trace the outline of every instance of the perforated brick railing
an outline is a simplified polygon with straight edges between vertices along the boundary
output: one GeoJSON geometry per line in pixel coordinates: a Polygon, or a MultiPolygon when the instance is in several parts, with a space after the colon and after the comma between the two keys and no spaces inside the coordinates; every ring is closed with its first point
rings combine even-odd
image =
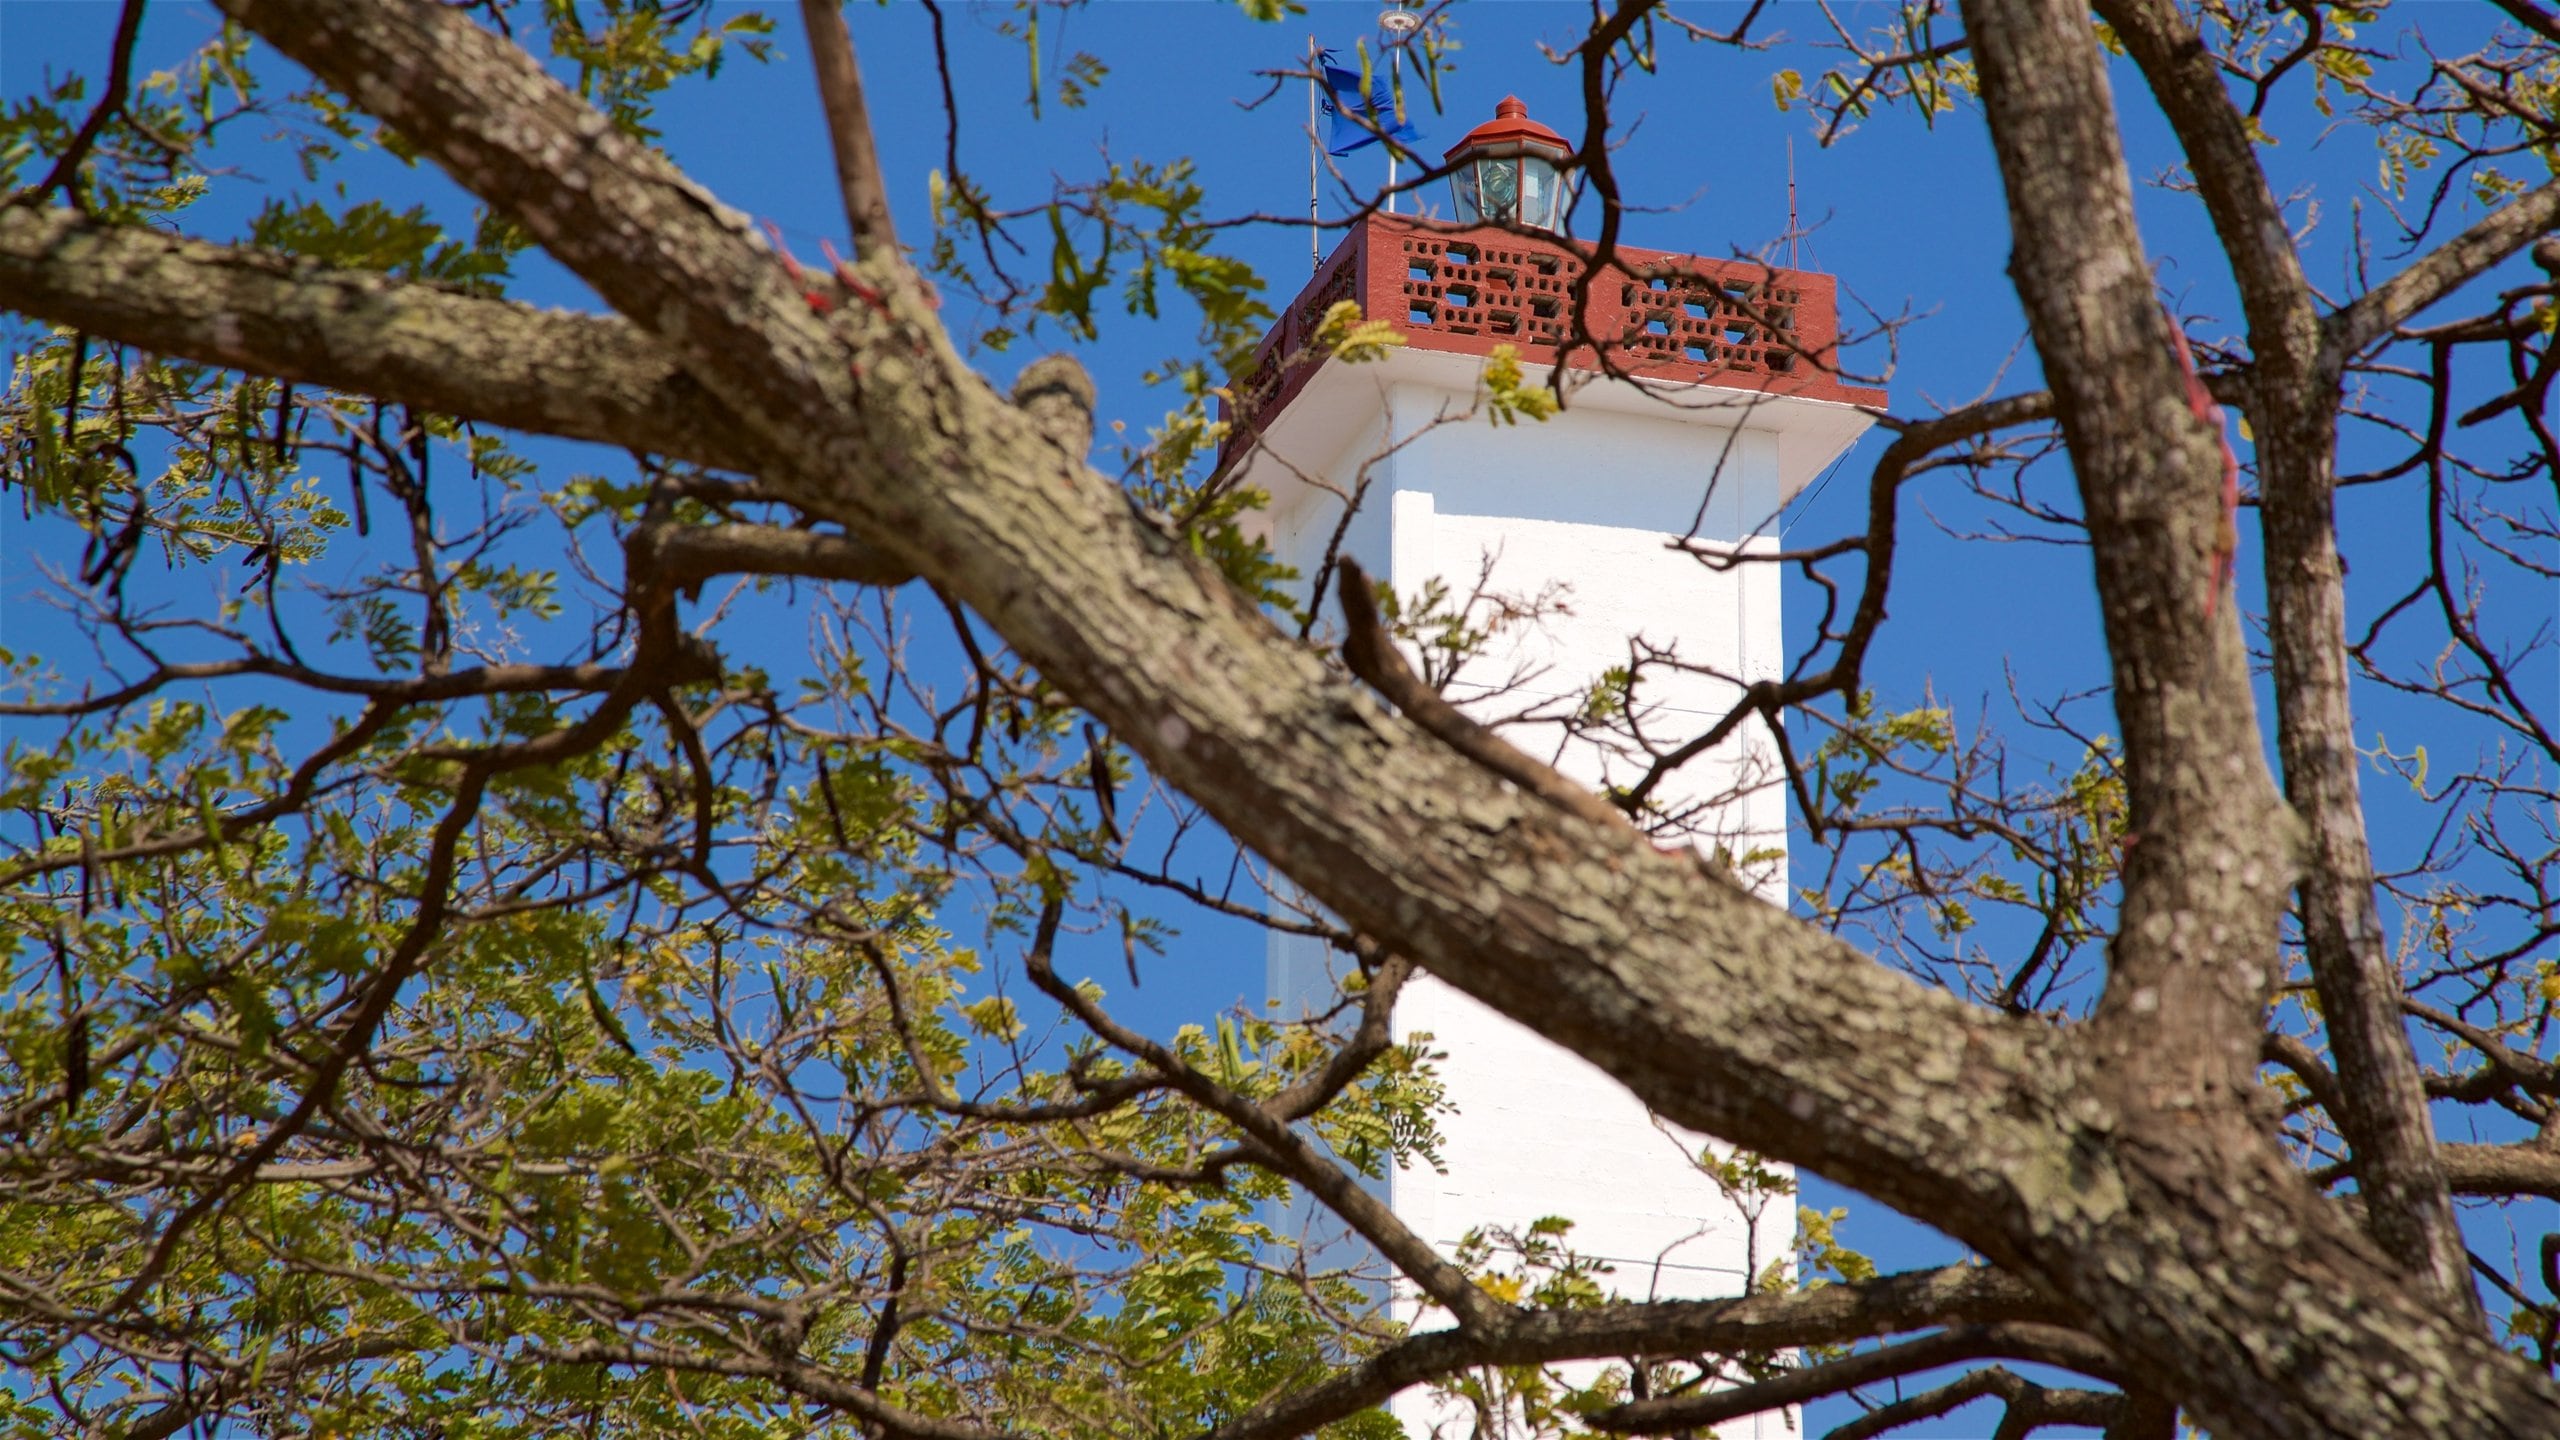
{"type": "MultiPolygon", "coordinates": [[[[1585,267],[1585,246],[1490,228],[1455,230],[1376,215],[1356,225],[1267,337],[1251,370],[1234,385],[1227,418],[1247,418],[1228,442],[1231,453],[1294,398],[1323,361],[1304,352],[1327,308],[1343,298],[1359,299],[1367,316],[1395,322],[1412,348],[1484,355],[1507,343],[1532,364],[1554,364],[1571,336],[1572,288],[1585,267]]],[[[1582,342],[1564,356],[1571,365],[1600,370],[1602,346],[1613,368],[1642,380],[1719,386],[1870,405],[1883,404],[1883,392],[1842,384],[1829,365],[1838,336],[1835,282],[1829,275],[1620,246],[1615,263],[1589,289],[1582,342]]]]}
{"type": "Polygon", "coordinates": [[[1571,285],[1582,269],[1578,259],[1556,249],[1534,248],[1507,234],[1497,240],[1455,240],[1425,231],[1397,236],[1397,252],[1402,268],[1400,321],[1409,334],[1428,331],[1552,348],[1564,342],[1571,285]]]}

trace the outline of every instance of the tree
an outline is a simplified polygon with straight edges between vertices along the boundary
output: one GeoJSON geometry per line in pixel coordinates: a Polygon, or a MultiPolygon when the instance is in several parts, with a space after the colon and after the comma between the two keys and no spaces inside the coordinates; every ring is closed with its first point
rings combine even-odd
{"type": "MultiPolygon", "coordinates": [[[[2559,163],[2560,16],[2502,0],[2503,29],[2462,55],[2372,47],[2364,9],[1993,0],[1915,5],[1779,88],[1839,126],[1884,108],[1980,105],[2006,187],[2014,280],[2045,387],[1890,424],[1865,532],[1789,564],[1862,558],[1861,601],[1731,722],[1826,727],[1800,818],[1844,860],[1807,919],[1767,906],[1653,834],[1641,787],[1601,807],[1427,702],[1357,619],[1358,672],[1274,622],[1276,580],[1208,476],[1213,394],[1267,318],[1187,171],[1126,166],[1019,213],[947,170],[931,244],[900,246],[845,30],[832,5],[804,11],[856,258],[806,267],[668,161],[650,127],[655,93],[766,39],[704,9],[221,0],[234,25],[180,70],[134,78],[135,2],[96,97],[67,81],[10,112],[0,294],[24,318],[7,407],[9,477],[41,524],[86,546],[59,595],[104,662],[16,652],[11,715],[60,725],[10,754],[7,1327],[19,1424],[166,1436],[196,1425],[434,1433],[824,1429],[899,1435],[1373,1432],[1400,1385],[1588,1357],[1632,1362],[1547,1422],[1655,1434],[1965,1360],[2037,1360],[2112,1388],[2052,1388],[1993,1366],[1847,1426],[1871,1435],[1986,1393],[2008,1401],[2008,1434],[2062,1422],[2165,1437],[2181,1415],[2228,1436],[2549,1435],[2551,1309],[2500,1268],[2493,1335],[2452,1196],[2553,1197],[2551,732],[2531,649],[2483,589],[2550,572],[2551,391],[2560,183],[2510,173],[2559,163]],[[1429,1141],[1428,1064],[1387,1041],[1385,1009],[1417,965],[1599,1063],[1664,1117],[1833,1178],[1963,1241],[1984,1263],[1682,1305],[1601,1302],[1534,1243],[1507,1289],[1403,1233],[1355,1177],[1429,1141]],[[1885,612],[1903,484],[1954,465],[2085,544],[2109,653],[2114,734],[2059,791],[2029,793],[1921,714],[1875,711],[1861,669],[1885,612]],[[1359,974],[1332,1029],[1229,1020],[1158,1039],[1057,969],[1078,934],[1123,946],[1133,982],[1157,932],[1098,875],[1258,916],[1260,891],[1195,885],[1170,856],[1214,826],[1303,889],[1359,974]],[[1089,330],[1109,278],[1189,296],[1207,322],[1189,399],[1119,480],[1087,468],[1092,392],[1072,366],[1037,366],[1009,401],[967,366],[920,265],[998,311],[1089,330]],[[2317,290],[2260,155],[2270,100],[2355,114],[2415,184],[2402,254],[2337,302],[2317,290]],[[239,245],[176,235],[218,131],[257,118],[319,171],[364,142],[439,168],[484,207],[470,237],[381,204],[268,205],[239,245]],[[2199,381],[2157,296],[2115,116],[2136,76],[2172,131],[2244,310],[2199,381]],[[2350,676],[2504,738],[2449,782],[2410,757],[2442,837],[2378,869],[2350,676]],[[1295,1185],[1449,1312],[1447,1328],[1398,1336],[1364,1313],[1360,1279],[1276,1262],[1250,1207],[1295,1185]],[[2335,515],[2344,484],[2422,489],[2424,573],[2351,640],[2335,515]],[[801,579],[834,647],[798,681],[728,659],[715,580],[801,579]],[[1951,894],[2015,905],[2039,921],[1985,994],[1961,951],[1916,979],[1843,935],[1946,932],[1951,894]],[[2245,416],[2265,615],[2231,588],[2241,511],[2204,392],[2245,416]],[[609,308],[561,314],[506,299],[516,258],[538,245],[609,308]],[[598,442],[636,455],[631,479],[543,474],[509,433],[598,442]],[[919,614],[948,627],[963,679],[939,686],[904,647],[919,614]],[[2540,267],[2455,319],[2435,309],[2528,249],[2540,267]],[[2455,1114],[2517,1116],[2534,1132],[2509,1144],[2439,1140],[2455,1114]],[[1022,278],[1004,248],[1027,222],[1059,237],[1046,277],[1022,278]],[[2389,462],[2340,474],[2346,421],[2399,438],[2389,462]],[[985,958],[948,928],[960,895],[1005,943],[985,958]],[[2102,946],[2094,992],[2033,978],[2102,946]],[[2058,445],[2067,496],[2020,468],[2058,445]],[[213,601],[159,579],[226,568],[213,601]],[[2484,461],[2455,445],[2505,429],[2513,451],[2484,461]]],[[[1763,6],[1719,33],[1627,0],[1573,48],[1590,108],[1578,162],[1604,253],[1622,221],[1613,101],[1674,35],[1751,48],[1763,6]]]]}

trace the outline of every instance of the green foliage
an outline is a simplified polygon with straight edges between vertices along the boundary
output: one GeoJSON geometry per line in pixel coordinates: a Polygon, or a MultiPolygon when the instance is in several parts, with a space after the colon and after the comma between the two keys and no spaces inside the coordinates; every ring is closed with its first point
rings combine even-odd
{"type": "MultiPolygon", "coordinates": [[[[60,198],[114,223],[141,223],[173,215],[202,199],[209,183],[194,161],[198,152],[254,105],[257,86],[246,62],[250,44],[242,33],[226,28],[175,66],[134,75],[122,104],[112,108],[60,198]]],[[[15,190],[47,178],[103,95],[97,78],[66,69],[50,77],[43,93],[9,98],[0,114],[0,189],[15,190]]]]}
{"type": "MultiPolygon", "coordinates": [[[[1503,1303],[1538,1310],[1579,1310],[1592,1308],[1607,1300],[1610,1265],[1574,1251],[1568,1241],[1573,1222],[1562,1216],[1540,1217],[1519,1231],[1496,1227],[1469,1230],[1452,1257],[1489,1294],[1503,1303]]],[[[1434,1394],[1461,1403],[1476,1414],[1505,1417],[1531,1436],[1579,1430],[1578,1418],[1628,1399],[1626,1367],[1606,1366],[1595,1376],[1576,1382],[1555,1367],[1535,1365],[1491,1365],[1463,1371],[1433,1385],[1434,1394]]]]}
{"type": "Polygon", "coordinates": [[[1924,762],[1952,754],[1955,742],[1951,710],[1933,705],[1881,717],[1872,713],[1872,696],[1853,696],[1846,708],[1846,723],[1826,738],[1813,754],[1813,794],[1842,813],[1853,812],[1883,781],[1880,769],[1889,759],[1914,754],[1924,762]]]}
{"type": "MultiPolygon", "coordinates": [[[[755,1314],[715,1323],[645,1296],[807,1297],[803,1357],[859,1373],[896,1253],[932,1258],[894,1291],[910,1318],[883,1395],[928,1414],[1004,1414],[1053,1434],[1187,1432],[1315,1375],[1340,1343],[1325,1313],[1358,1300],[1347,1279],[1237,1288],[1237,1270],[1280,1241],[1256,1217],[1282,1190],[1253,1170],[1208,1187],[1129,1180],[1126,1165],[1174,1166],[1223,1142],[1219,1124],[1158,1096],[1066,1126],[1035,1118],[1113,1071],[1088,1050],[1043,1065],[1039,1020],[1004,994],[972,994],[982,963],[930,921],[947,873],[921,843],[931,792],[881,750],[835,749],[808,790],[765,804],[747,783],[710,792],[721,828],[750,844],[734,906],[699,913],[675,874],[632,869],[626,900],[601,908],[519,887],[602,813],[647,815],[684,773],[638,730],[494,801],[474,826],[470,911],[441,931],[333,1106],[374,1138],[310,1134],[180,1243],[157,1289],[207,1348],[197,1364],[296,1382],[272,1391],[273,1415],[314,1432],[425,1424],[476,1435],[547,1434],[585,1407],[611,1405],[632,1434],[815,1425],[786,1398],[707,1374],[521,1363],[625,1336],[688,1350],[758,1344],[755,1314]],[[813,926],[793,896],[824,896],[828,922],[813,926]],[[932,1103],[958,1086],[975,1116],[932,1103]]],[[[76,1016],[91,1057],[76,1105],[50,1111],[25,1137],[30,1165],[108,1147],[113,1117],[145,1104],[163,1127],[154,1151],[202,1156],[202,1175],[168,1195],[173,1207],[278,1123],[328,1018],[410,940],[422,845],[447,796],[425,777],[408,789],[321,805],[295,835],[264,829],[165,857],[87,862],[83,918],[12,957],[22,1005],[0,1018],[0,1073],[31,1116],[72,1082],[61,1038],[76,1016]]],[[[167,702],[115,729],[73,732],[66,753],[7,755],[76,834],[42,852],[65,862],[201,823],[284,779],[283,713],[167,702]],[[98,768],[105,753],[133,757],[120,776],[98,768]]],[[[60,1170],[52,1193],[0,1192],[0,1265],[85,1307],[133,1282],[169,1212],[123,1204],[108,1172],[85,1184],[60,1170]]],[[[1372,1171],[1417,1148],[1435,1094],[1409,1053],[1380,1068],[1319,1121],[1329,1139],[1372,1171]]],[[[1271,1094],[1329,1053],[1308,1031],[1261,1021],[1185,1030],[1183,1057],[1247,1094],[1271,1094]]],[[[134,1372],[94,1350],[56,1368],[61,1383],[103,1401],[134,1372]]],[[[0,933],[46,935],[54,902],[20,871],[0,933]]],[[[414,736],[384,736],[363,748],[376,764],[413,752],[414,736]]]]}
{"type": "Polygon", "coordinates": [[[1823,886],[1798,886],[1799,902],[1834,926],[1871,928],[1915,965],[1945,963],[1968,977],[1981,999],[2014,1009],[2037,1008],[2036,997],[2060,994],[2076,960],[2101,941],[2126,842],[2126,798],[2113,744],[2107,735],[2085,737],[2077,765],[2041,785],[2024,785],[2009,777],[1995,748],[1959,734],[1952,709],[1934,702],[1883,714],[1864,693],[1849,698],[1803,766],[1807,809],[1817,825],[1841,834],[1888,837],[1844,882],[1845,854],[1823,886]],[[2031,964],[1995,980],[1980,933],[1993,919],[2023,920],[2035,927],[2031,964]],[[1935,790],[1958,817],[1950,824],[1923,797],[1935,790]]]}
{"type": "Polygon", "coordinates": [[[1823,1212],[1800,1206],[1797,1223],[1796,1270],[1807,1289],[1835,1283],[1855,1284],[1874,1278],[1878,1272],[1870,1258],[1841,1244],[1836,1233],[1849,1212],[1838,1206],[1823,1212]]]}
{"type": "Polygon", "coordinates": [[[734,47],[759,63],[774,58],[773,20],[757,10],[723,13],[720,7],[676,3],[672,0],[606,0],[583,7],[575,0],[541,0],[553,56],[574,67],[577,94],[605,113],[618,130],[638,140],[655,140],[656,97],[683,78],[717,78],[734,47]],[[676,18],[689,12],[695,17],[689,25],[676,18]]]}
{"type": "Polygon", "coordinates": [[[397,213],[376,201],[362,201],[337,214],[311,201],[296,206],[271,198],[251,225],[251,239],[263,248],[314,259],[336,267],[385,271],[401,278],[436,281],[483,293],[496,293],[507,276],[509,258],[528,242],[510,227],[486,223],[472,244],[450,239],[422,204],[397,213]]]}
{"type": "MultiPolygon", "coordinates": [[[[506,438],[380,403],[39,331],[14,351],[0,408],[0,462],[33,522],[65,538],[67,633],[153,635],[137,597],[177,583],[215,596],[175,649],[209,675],[90,705],[94,671],[66,649],[0,652],[0,796],[24,823],[0,845],[0,1095],[16,1144],[0,1190],[0,1276],[59,1307],[12,1343],[49,1388],[0,1387],[0,1433],[46,1433],[71,1402],[115,1429],[142,1423],[191,1375],[212,1414],[263,1433],[552,1436],[607,1416],[627,1436],[864,1434],[785,1384],[727,1373],[791,1333],[797,1364],[875,1383],[887,1403],[1054,1436],[1191,1433],[1323,1377],[1381,1342],[1372,1276],[1288,1266],[1294,1240],[1266,1224],[1285,1189],[1261,1168],[1191,1169],[1236,1143],[1230,1125],[1154,1083],[1095,1107],[1089,1097],[1140,1067],[1076,1034],[1019,981],[1023,925],[1051,897],[1122,943],[1132,969],[1170,940],[1168,922],[1099,890],[1153,802],[1127,753],[998,653],[957,710],[924,697],[851,600],[823,611],[826,662],[782,680],[687,641],[696,671],[614,711],[614,677],[633,662],[629,617],[587,606],[635,528],[733,521],[694,472],[547,475],[506,438]],[[156,1318],[150,1344],[116,1339],[137,1304],[156,1318]],[[465,759],[522,753],[470,789],[465,759]]],[[[352,152],[408,149],[329,93],[261,94],[242,37],[226,30],[183,66],[144,77],[73,179],[78,201],[120,223],[168,217],[235,183],[208,148],[242,114],[273,130],[312,189],[248,195],[247,241],[268,251],[491,295],[504,292],[528,237],[505,222],[351,195],[331,181],[352,152]]],[[[1182,403],[1132,458],[1132,480],[1206,560],[1269,599],[1290,576],[1243,528],[1263,497],[1201,478],[1223,437],[1209,380],[1269,322],[1258,276],[1221,250],[1189,165],[1129,163],[1055,209],[1056,271],[1033,313],[1082,331],[1106,308],[1196,311],[1207,356],[1166,367],[1182,403]]],[[[764,17],[699,4],[544,2],[528,31],[623,133],[648,141],[666,89],[771,54],[764,17]]],[[[1432,1162],[1438,1090],[1423,1050],[1407,1046],[1373,1065],[1308,1124],[1356,1169],[1432,1162]]],[[[1323,1066],[1335,1044],[1321,1028],[1254,1019],[1186,1031],[1180,1053],[1242,1093],[1265,1098],[1323,1066]]],[[[83,120],[95,83],[69,75],[0,114],[0,157],[14,186],[35,180],[83,120]]],[[[1100,60],[1076,55],[1051,74],[1070,108],[1105,78],[1100,60]]],[[[963,178],[935,194],[952,226],[987,214],[963,178]]],[[[1370,1413],[1325,1433],[1384,1440],[1393,1423],[1370,1413]]],[[[761,582],[726,603],[756,613],[761,582]]]]}
{"type": "Polygon", "coordinates": [[[1542,386],[1532,386],[1525,381],[1517,347],[1503,343],[1495,347],[1482,372],[1482,385],[1489,418],[1495,425],[1511,425],[1523,418],[1543,423],[1557,412],[1558,405],[1555,393],[1542,386]]]}
{"type": "Polygon", "coordinates": [[[1783,66],[1771,75],[1772,100],[1781,112],[1807,108],[1824,120],[1823,143],[1828,144],[1883,111],[1905,106],[1929,126],[1979,93],[1979,78],[1963,47],[1945,45],[1957,27],[1952,7],[1931,0],[1908,0],[1888,12],[1879,7],[1870,14],[1890,16],[1854,33],[1844,24],[1836,26],[1840,59],[1809,82],[1801,70],[1783,66]]]}
{"type": "Polygon", "coordinates": [[[1333,303],[1319,321],[1310,343],[1334,358],[1350,364],[1371,363],[1406,343],[1403,332],[1391,322],[1364,318],[1359,302],[1344,300],[1333,303]]]}
{"type": "Polygon", "coordinates": [[[1190,506],[1185,534],[1194,551],[1207,560],[1244,593],[1287,613],[1296,603],[1285,584],[1298,578],[1295,568],[1276,561],[1267,545],[1244,531],[1243,519],[1266,508],[1269,496],[1249,487],[1229,487],[1205,494],[1190,506]]]}
{"type": "Polygon", "coordinates": [[[1123,231],[1135,263],[1123,290],[1129,314],[1157,318],[1161,283],[1168,276],[1201,316],[1201,342],[1216,364],[1232,372],[1246,363],[1274,314],[1259,298],[1265,283],[1248,264],[1210,248],[1218,235],[1203,212],[1205,198],[1192,162],[1184,158],[1159,167],[1136,161],[1114,166],[1098,190],[1093,213],[1104,222],[1106,262],[1115,230],[1123,231]]]}

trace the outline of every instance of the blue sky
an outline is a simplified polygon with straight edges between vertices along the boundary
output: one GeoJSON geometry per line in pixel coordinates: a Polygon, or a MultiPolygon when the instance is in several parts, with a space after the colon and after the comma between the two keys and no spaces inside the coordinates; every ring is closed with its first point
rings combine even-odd
{"type": "MultiPolygon", "coordinates": [[[[2036,384],[2017,303],[2003,276],[2008,241],[2000,191],[1978,113],[1886,114],[1828,149],[1816,144],[1812,119],[1774,106],[1770,78],[1782,64],[1812,70],[1820,59],[1735,52],[1664,37],[1662,73],[1621,91],[1619,168],[1630,200],[1629,243],[1710,256],[1757,250],[1784,230],[1789,139],[1808,239],[1804,263],[1840,277],[1844,305],[1922,317],[1902,332],[1889,389],[1900,413],[2036,384]]],[[[1211,0],[1105,0],[1041,18],[1049,75],[1074,51],[1098,55],[1111,69],[1082,110],[1049,101],[1036,122],[1023,104],[1031,73],[1010,6],[950,9],[961,163],[1000,204],[1027,204],[1111,159],[1196,159],[1215,214],[1297,216],[1306,208],[1305,96],[1295,84],[1248,108],[1310,42],[1343,49],[1374,32],[1374,3],[1318,4],[1289,21],[1263,25],[1211,0]]],[[[1887,705],[1911,705],[1932,690],[1968,729],[1978,716],[2015,732],[2005,678],[2012,668],[2040,695],[2093,689],[2107,679],[2087,565],[2066,546],[1957,544],[1924,521],[1979,526],[1984,512],[1949,484],[1912,493],[1891,615],[1868,677],[1887,705]]],[[[787,60],[681,88],[662,113],[674,156],[724,200],[778,225],[805,258],[843,229],[828,156],[789,8],[772,5],[787,60]]],[[[1511,93],[1568,136],[1581,129],[1578,75],[1539,52],[1569,44],[1590,11],[1562,0],[1486,0],[1457,11],[1461,51],[1443,86],[1447,114],[1421,113],[1422,150],[1435,155],[1511,93]]],[[[944,164],[944,116],[928,18],[918,5],[851,10],[901,235],[929,235],[926,175],[944,164]]],[[[1185,941],[1126,1002],[1136,1020],[1163,1027],[1250,998],[1262,981],[1259,937],[1241,925],[1188,921],[1185,941]]],[[[2371,142],[2360,130],[2293,123],[2265,158],[2280,191],[2315,185],[2323,207],[2310,250],[2314,282],[2344,292],[2348,202],[2375,174],[2371,142]]],[[[109,0],[0,0],[0,91],[29,91],[47,64],[99,70],[116,9],[109,0]]],[[[2164,286],[2206,337],[2239,330],[2226,276],[2192,197],[2146,185],[2138,203],[2164,286]]],[[[1141,384],[1146,369],[1192,346],[1188,321],[1112,318],[1082,355],[1099,380],[1104,414],[1139,431],[1173,402],[1141,384]]],[[[2417,513],[2412,496],[2380,487],[2341,498],[2351,565],[2389,571],[2409,560],[2417,513]]],[[[1821,540],[1860,529],[1872,439],[1786,517],[1794,536],[1821,540]]],[[[1805,1203],[1856,1207],[1848,1238],[1894,1269],[1948,1253],[1929,1233],[1813,1181],[1805,1203]]],[[[1243,226],[1232,243],[1267,276],[1276,308],[1307,276],[1307,232],[1301,223],[1243,226]]],[[[2137,181],[2163,173],[2174,153],[2135,76],[2120,71],[2121,109],[2137,181]]],[[[207,11],[155,5],[145,52],[165,56],[205,33],[207,11]]],[[[460,204],[446,181],[375,162],[358,171],[384,177],[396,197],[460,204]]],[[[526,299],[592,305],[573,281],[533,264],[526,299]]],[[[15,608],[30,578],[22,545],[0,558],[0,602],[15,608]]],[[[2413,802],[2369,781],[2378,827],[2417,823],[2413,802]]],[[[1812,5],[1778,4],[1775,30],[1810,36],[1823,24],[1812,5]]],[[[2414,6],[2424,25],[2477,33],[2469,8],[2414,6]]],[[[1036,343],[980,358],[998,380],[1046,347],[1036,343]]],[[[1384,177],[1375,149],[1339,162],[1355,185],[1384,177]]],[[[2240,566],[2243,605],[2253,604],[2256,547],[2245,523],[2240,566]]],[[[1790,577],[1790,633],[1804,635],[1812,593],[1790,577]]],[[[202,231],[222,239],[239,216],[216,193],[202,231]]],[[[240,162],[278,184],[292,180],[282,156],[262,167],[253,149],[240,162]]],[[[1963,1435],[1990,1428],[1975,1410],[1931,1433],[1963,1435]]],[[[1694,18],[1730,24],[1742,6],[1709,3],[1694,18]]],[[[2383,733],[2401,712],[2378,701],[2367,717],[2383,733]]],[[[984,318],[955,303],[948,316],[964,334],[984,318]]],[[[2080,714],[2088,729],[2111,728],[2100,701],[2080,714]]],[[[1830,1405],[1809,1416],[1814,1432],[1847,1416],[1830,1405]]],[[[2047,494],[2068,496],[2059,465],[2043,472],[2047,494]]],[[[2548,664],[2534,674],[2547,693],[2560,686],[2548,664]]],[[[1850,356],[1872,374],[1886,355],[1850,356]]]]}

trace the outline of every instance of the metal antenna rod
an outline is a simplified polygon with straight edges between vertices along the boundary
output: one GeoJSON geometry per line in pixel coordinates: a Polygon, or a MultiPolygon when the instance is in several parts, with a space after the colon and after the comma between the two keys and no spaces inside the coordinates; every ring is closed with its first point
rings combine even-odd
{"type": "Polygon", "coordinates": [[[1787,166],[1787,215],[1786,236],[1788,244],[1789,269],[1799,268],[1799,245],[1800,233],[1797,204],[1797,190],[1792,135],[1788,135],[1786,144],[1787,166]]]}

